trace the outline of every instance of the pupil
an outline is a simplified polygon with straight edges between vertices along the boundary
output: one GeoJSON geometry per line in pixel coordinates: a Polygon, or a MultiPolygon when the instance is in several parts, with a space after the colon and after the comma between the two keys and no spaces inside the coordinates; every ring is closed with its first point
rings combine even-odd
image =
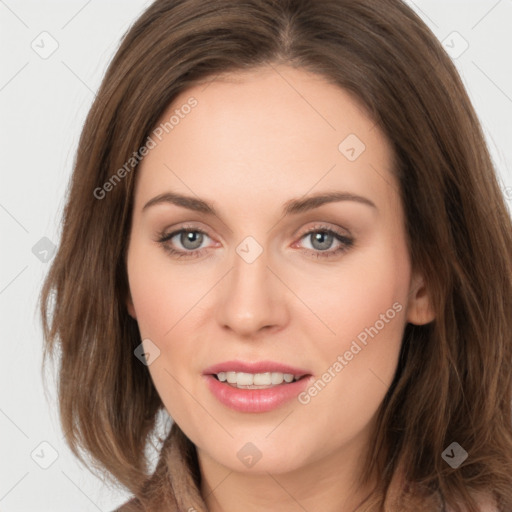
{"type": "Polygon", "coordinates": [[[323,232],[319,232],[314,234],[312,242],[313,247],[319,250],[324,250],[329,249],[332,243],[333,239],[333,235],[323,232]]]}
{"type": "Polygon", "coordinates": [[[193,232],[186,232],[182,233],[180,241],[185,248],[192,250],[196,249],[201,246],[202,240],[203,235],[201,233],[193,232]]]}

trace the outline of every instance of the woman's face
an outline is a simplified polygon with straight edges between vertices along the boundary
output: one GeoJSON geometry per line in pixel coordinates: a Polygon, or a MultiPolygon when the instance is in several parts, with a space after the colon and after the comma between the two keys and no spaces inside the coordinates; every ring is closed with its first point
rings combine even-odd
{"type": "Polygon", "coordinates": [[[153,132],[151,148],[138,169],[127,266],[131,296],[127,307],[137,321],[149,361],[149,372],[169,414],[198,448],[200,455],[234,471],[290,471],[330,457],[348,456],[366,445],[377,410],[393,380],[405,324],[429,322],[420,277],[413,275],[407,249],[403,212],[392,167],[392,149],[379,129],[349,93],[315,75],[283,66],[230,75],[189,89],[176,98],[160,121],[172,123],[153,132]],[[290,375],[301,379],[287,384],[290,375]]]}

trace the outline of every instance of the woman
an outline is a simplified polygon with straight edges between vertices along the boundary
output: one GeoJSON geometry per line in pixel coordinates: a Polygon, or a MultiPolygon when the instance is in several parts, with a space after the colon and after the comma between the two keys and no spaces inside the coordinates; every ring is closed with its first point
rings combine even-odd
{"type": "Polygon", "coordinates": [[[512,238],[510,221],[476,115],[455,68],[435,37],[409,7],[398,0],[298,0],[198,1],[156,0],[130,29],[109,67],[83,129],[66,210],[60,247],[42,292],[42,309],[47,355],[60,348],[60,412],[67,440],[77,457],[80,449],[135,495],[121,510],[319,510],[354,511],[512,510],[511,339],[512,238]],[[155,471],[150,473],[145,450],[160,410],[165,409],[175,422],[163,442],[155,471]]]}

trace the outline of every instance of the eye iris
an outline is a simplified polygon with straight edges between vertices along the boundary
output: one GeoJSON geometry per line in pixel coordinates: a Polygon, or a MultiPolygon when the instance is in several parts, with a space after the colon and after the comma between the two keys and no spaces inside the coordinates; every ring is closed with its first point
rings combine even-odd
{"type": "Polygon", "coordinates": [[[324,250],[329,249],[332,244],[333,240],[333,235],[325,232],[318,232],[311,235],[312,237],[312,246],[316,249],[320,250],[324,250]]]}
{"type": "Polygon", "coordinates": [[[203,234],[196,232],[183,232],[180,237],[180,242],[185,248],[190,250],[194,250],[200,247],[202,243],[203,239],[203,234]]]}

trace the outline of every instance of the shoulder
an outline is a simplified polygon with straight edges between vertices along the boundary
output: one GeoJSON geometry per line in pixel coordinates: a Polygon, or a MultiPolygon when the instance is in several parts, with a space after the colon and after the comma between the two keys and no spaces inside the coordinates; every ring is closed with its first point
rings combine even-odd
{"type": "Polygon", "coordinates": [[[139,500],[135,498],[132,498],[132,499],[125,503],[121,505],[113,511],[111,512],[144,512],[144,509],[141,504],[139,500]]]}

